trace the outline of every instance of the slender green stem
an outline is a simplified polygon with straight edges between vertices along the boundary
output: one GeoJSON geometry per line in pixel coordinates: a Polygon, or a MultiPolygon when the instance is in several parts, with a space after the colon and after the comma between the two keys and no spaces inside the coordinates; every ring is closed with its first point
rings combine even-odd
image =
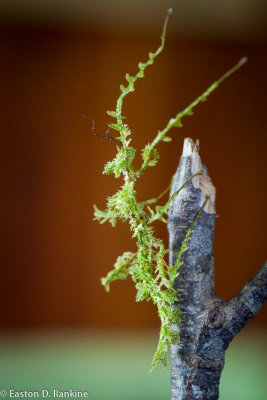
{"type": "Polygon", "coordinates": [[[163,51],[165,43],[166,31],[168,22],[170,17],[172,13],[172,9],[171,8],[167,10],[167,14],[165,18],[161,39],[161,43],[157,50],[153,53],[149,53],[149,58],[147,62],[138,64],[139,70],[137,74],[133,77],[130,77],[127,73],[126,78],[129,83],[127,87],[121,86],[122,93],[121,94],[117,101],[116,113],[117,121],[118,126],[121,133],[122,133],[124,125],[123,125],[121,112],[122,112],[123,99],[129,93],[134,91],[134,84],[138,78],[143,78],[145,69],[150,65],[153,64],[154,59],[163,51]]]}
{"type": "Polygon", "coordinates": [[[182,264],[181,261],[181,257],[183,254],[187,249],[187,243],[190,237],[192,231],[197,221],[205,207],[209,199],[211,198],[208,196],[207,195],[203,204],[198,212],[191,225],[187,232],[182,244],[182,245],[177,258],[174,269],[177,271],[182,264]]]}
{"type": "MultiPolygon", "coordinates": [[[[243,57],[239,62],[216,81],[201,95],[186,108],[182,112],[178,113],[175,117],[170,119],[166,127],[161,131],[159,131],[157,135],[153,141],[149,146],[150,154],[152,154],[153,150],[159,142],[163,140],[165,136],[171,128],[176,127],[181,127],[182,125],[181,121],[184,116],[188,116],[193,114],[193,109],[200,103],[206,100],[209,95],[227,78],[230,76],[240,68],[247,62],[247,57],[243,57]]],[[[140,173],[142,174],[149,164],[150,157],[147,157],[144,161],[140,169],[140,173]]]]}
{"type": "Polygon", "coordinates": [[[170,191],[173,179],[173,176],[169,185],[158,197],[154,198],[141,202],[138,203],[141,208],[146,207],[144,206],[154,204],[156,203],[170,191]]]}
{"type": "Polygon", "coordinates": [[[194,174],[184,182],[182,186],[175,192],[172,195],[165,205],[156,213],[150,218],[149,223],[155,222],[154,221],[162,218],[164,214],[168,212],[168,209],[175,198],[186,185],[195,177],[201,175],[203,175],[203,171],[200,171],[194,174]]]}

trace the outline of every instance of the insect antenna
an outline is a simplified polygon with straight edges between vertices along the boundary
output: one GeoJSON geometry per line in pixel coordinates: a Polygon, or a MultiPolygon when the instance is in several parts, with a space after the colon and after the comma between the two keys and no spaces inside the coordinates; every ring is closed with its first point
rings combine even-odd
{"type": "Polygon", "coordinates": [[[83,114],[83,118],[86,120],[90,120],[92,121],[92,125],[91,130],[94,135],[102,139],[107,139],[113,141],[118,145],[122,147],[123,147],[122,142],[120,140],[113,137],[109,135],[110,127],[107,128],[105,135],[99,135],[95,130],[95,120],[91,117],[84,115],[83,114]]]}

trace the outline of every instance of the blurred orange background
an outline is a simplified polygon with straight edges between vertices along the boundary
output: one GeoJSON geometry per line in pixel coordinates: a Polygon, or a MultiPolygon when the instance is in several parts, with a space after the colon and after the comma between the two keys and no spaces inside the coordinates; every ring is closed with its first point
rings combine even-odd
{"type": "MultiPolygon", "coordinates": [[[[44,2],[39,2],[40,10],[12,8],[1,8],[1,54],[0,73],[1,95],[1,230],[1,331],[42,328],[151,328],[159,326],[159,322],[153,305],[148,303],[135,304],[135,289],[130,280],[114,283],[107,295],[99,281],[111,268],[117,256],[128,250],[135,250],[135,244],[126,225],[120,223],[116,229],[93,221],[93,204],[105,208],[105,199],[116,191],[122,181],[102,174],[104,164],[115,156],[116,148],[112,142],[98,139],[91,134],[89,123],[82,118],[83,113],[95,118],[97,132],[103,135],[109,118],[105,110],[114,110],[121,83],[125,83],[125,73],[135,74],[139,61],[145,61],[149,51],[156,49],[159,43],[165,11],[169,4],[157,1],[153,10],[140,2],[138,11],[131,0],[128,6],[119,2],[89,5],[72,10],[69,1],[66,14],[47,9],[44,2]]],[[[144,79],[137,82],[135,92],[125,99],[123,112],[132,131],[133,145],[140,149],[179,111],[185,107],[242,57],[247,56],[249,61],[240,71],[226,81],[206,102],[198,107],[193,117],[184,119],[184,128],[172,131],[173,142],[159,145],[161,159],[156,168],[150,168],[138,184],[139,200],[155,197],[167,187],[178,164],[184,137],[200,139],[200,153],[217,189],[217,213],[221,216],[216,221],[215,248],[216,286],[219,297],[230,298],[251,278],[265,260],[266,226],[266,46],[267,31],[262,22],[263,3],[259,0],[256,14],[240,8],[240,14],[228,10],[225,15],[214,8],[197,16],[198,7],[192,14],[183,1],[178,5],[171,1],[174,10],[164,52],[148,70],[144,79]]],[[[167,226],[157,224],[157,233],[168,243],[167,226]]],[[[266,311],[261,311],[251,324],[264,326],[266,311]]],[[[138,155],[136,165],[141,161],[138,155]]]]}

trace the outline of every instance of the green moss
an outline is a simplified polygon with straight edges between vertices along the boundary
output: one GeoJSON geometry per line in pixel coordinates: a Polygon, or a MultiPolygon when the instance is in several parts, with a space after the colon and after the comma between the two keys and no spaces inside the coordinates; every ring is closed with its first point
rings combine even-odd
{"type": "Polygon", "coordinates": [[[169,266],[165,259],[168,252],[161,239],[155,236],[152,224],[157,220],[165,222],[169,207],[179,192],[194,176],[202,173],[200,171],[189,179],[163,206],[149,207],[158,201],[166,191],[156,198],[141,202],[137,202],[136,197],[135,184],[148,167],[156,166],[159,156],[156,146],[162,141],[168,142],[172,139],[167,134],[172,127],[182,127],[182,118],[193,114],[193,108],[201,102],[206,100],[207,96],[226,78],[242,65],[246,61],[242,59],[238,64],[212,85],[200,96],[183,111],[171,118],[164,129],[158,133],[152,142],[147,144],[141,152],[143,161],[139,169],[135,170],[132,164],[137,150],[129,146],[131,132],[128,126],[123,123],[122,110],[124,98],[130,93],[134,91],[134,85],[137,79],[144,77],[144,72],[148,66],[153,64],[155,58],[161,53],[164,48],[167,24],[172,11],[170,8],[167,13],[161,38],[161,44],[154,53],[150,53],[147,62],[138,64],[139,70],[135,76],[126,75],[127,85],[120,87],[121,93],[117,101],[116,111],[107,111],[109,116],[116,119],[116,123],[110,123],[109,127],[119,133],[116,143],[118,153],[115,158],[106,164],[103,173],[108,175],[113,173],[116,179],[123,175],[124,182],[119,191],[107,199],[107,208],[102,211],[95,206],[95,219],[102,223],[109,221],[114,227],[118,220],[128,222],[133,233],[132,237],[136,239],[137,249],[136,253],[125,252],[122,256],[118,257],[113,269],[101,281],[108,292],[111,282],[118,279],[126,279],[129,274],[135,283],[137,291],[136,301],[151,300],[157,307],[161,325],[159,341],[152,363],[152,370],[161,360],[166,366],[166,354],[170,345],[176,343],[178,339],[178,334],[171,326],[180,322],[180,311],[172,306],[176,299],[176,293],[173,287],[174,280],[178,275],[179,268],[182,264],[181,257],[187,249],[187,243],[195,222],[206,203],[207,198],[194,222],[188,231],[181,247],[177,261],[174,266],[169,266]]]}

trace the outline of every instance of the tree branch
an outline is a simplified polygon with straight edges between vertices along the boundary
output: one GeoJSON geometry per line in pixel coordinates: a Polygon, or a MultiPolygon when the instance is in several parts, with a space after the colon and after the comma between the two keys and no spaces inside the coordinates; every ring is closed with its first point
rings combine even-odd
{"type": "Polygon", "coordinates": [[[198,142],[194,143],[191,139],[185,139],[183,153],[172,185],[170,197],[193,175],[203,169],[203,174],[197,175],[189,181],[173,200],[169,214],[168,226],[170,239],[169,252],[171,266],[175,265],[178,254],[187,232],[204,202],[207,197],[210,199],[205,206],[194,226],[188,244],[188,249],[182,256],[183,263],[179,269],[179,273],[174,283],[174,287],[177,291],[177,302],[175,306],[181,309],[181,324],[172,327],[180,333],[180,339],[176,344],[171,346],[172,364],[172,400],[217,400],[219,395],[219,385],[220,377],[224,364],[225,351],[232,339],[251,319],[259,310],[266,300],[267,294],[267,263],[254,277],[234,298],[226,302],[216,296],[214,280],[213,242],[215,217],[215,190],[205,165],[201,163],[198,142]]]}
{"type": "Polygon", "coordinates": [[[249,282],[245,284],[241,291],[237,294],[230,300],[226,302],[224,306],[225,322],[225,327],[228,331],[229,342],[231,341],[236,334],[252,319],[265,303],[267,299],[267,263],[266,261],[260,270],[259,270],[249,282]]]}

